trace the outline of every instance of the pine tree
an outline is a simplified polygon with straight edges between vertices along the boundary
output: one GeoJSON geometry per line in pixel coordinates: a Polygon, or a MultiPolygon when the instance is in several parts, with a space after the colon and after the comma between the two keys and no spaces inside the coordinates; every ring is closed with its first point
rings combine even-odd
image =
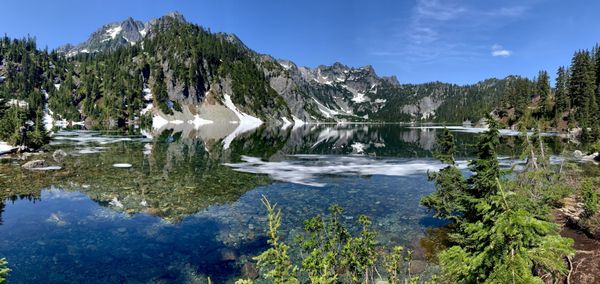
{"type": "MultiPolygon", "coordinates": [[[[600,49],[600,45],[597,44],[594,49],[594,54],[595,62],[594,60],[595,66],[595,71],[596,79],[595,77],[596,83],[596,103],[600,105],[600,49]]],[[[595,113],[596,115],[595,116],[597,120],[595,123],[596,124],[600,123],[600,119],[597,114],[597,112],[595,113]]],[[[598,111],[600,112],[600,106],[599,106],[597,110],[598,111]]]]}
{"type": "Polygon", "coordinates": [[[173,114],[172,110],[168,104],[169,99],[168,96],[164,73],[161,66],[157,67],[157,68],[154,86],[153,86],[152,90],[154,97],[154,104],[159,107],[162,112],[166,114],[173,114]]]}
{"type": "Polygon", "coordinates": [[[435,211],[435,217],[439,218],[443,218],[460,221],[464,214],[468,201],[466,181],[462,173],[456,166],[454,158],[456,147],[453,134],[445,127],[443,132],[438,139],[438,148],[435,154],[436,158],[448,165],[437,173],[429,173],[429,180],[435,181],[436,191],[429,195],[421,198],[421,204],[435,211]]]}
{"type": "Polygon", "coordinates": [[[567,84],[569,80],[568,77],[568,72],[564,66],[558,68],[556,80],[555,91],[556,95],[555,116],[557,119],[561,119],[564,112],[570,109],[570,100],[568,92],[568,86],[567,84]]]}
{"type": "Polygon", "coordinates": [[[434,155],[437,159],[446,164],[451,165],[455,164],[454,156],[456,152],[456,146],[455,142],[454,137],[448,129],[445,126],[437,144],[437,150],[434,155]]]}
{"type": "Polygon", "coordinates": [[[593,122],[591,118],[593,114],[597,113],[598,109],[596,99],[596,92],[595,72],[593,68],[593,64],[588,51],[583,50],[576,52],[572,60],[569,84],[569,93],[573,100],[573,106],[577,111],[575,116],[581,127],[589,127],[593,122]]]}
{"type": "Polygon", "coordinates": [[[539,96],[539,103],[538,103],[541,115],[547,117],[551,110],[550,108],[551,104],[550,100],[551,98],[551,91],[548,72],[543,70],[539,72],[536,83],[536,91],[539,96]]]}

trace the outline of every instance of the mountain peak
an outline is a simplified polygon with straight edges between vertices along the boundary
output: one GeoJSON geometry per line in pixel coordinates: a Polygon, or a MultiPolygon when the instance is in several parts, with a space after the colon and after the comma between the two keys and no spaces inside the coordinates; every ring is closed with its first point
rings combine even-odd
{"type": "Polygon", "coordinates": [[[170,17],[174,19],[182,22],[186,22],[185,17],[180,12],[176,11],[172,11],[167,14],[166,17],[170,17]]]}
{"type": "Polygon", "coordinates": [[[65,54],[68,56],[74,56],[81,53],[93,53],[116,48],[121,45],[128,44],[133,45],[145,38],[151,27],[159,23],[167,23],[173,21],[186,23],[185,17],[177,11],[173,11],[157,19],[153,19],[146,23],[133,19],[135,18],[129,17],[120,22],[115,22],[103,25],[100,29],[92,33],[86,41],[77,45],[67,44],[56,49],[57,52],[65,54]]]}

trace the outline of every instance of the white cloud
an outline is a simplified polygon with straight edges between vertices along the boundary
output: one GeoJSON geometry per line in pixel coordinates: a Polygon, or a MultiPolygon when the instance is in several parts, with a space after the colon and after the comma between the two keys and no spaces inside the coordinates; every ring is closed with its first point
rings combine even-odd
{"type": "Polygon", "coordinates": [[[492,56],[497,57],[508,57],[512,55],[512,51],[506,49],[502,46],[498,44],[494,44],[492,47],[491,54],[492,56]]]}

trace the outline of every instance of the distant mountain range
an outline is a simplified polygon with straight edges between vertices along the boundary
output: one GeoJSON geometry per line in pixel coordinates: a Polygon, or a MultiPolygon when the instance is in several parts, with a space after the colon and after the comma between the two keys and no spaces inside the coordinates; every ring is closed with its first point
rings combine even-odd
{"type": "MultiPolygon", "coordinates": [[[[341,63],[336,63],[330,66],[323,65],[313,68],[298,66],[293,62],[254,52],[240,41],[235,35],[219,33],[215,35],[232,43],[254,62],[263,73],[271,88],[285,101],[288,110],[284,110],[281,117],[258,113],[269,109],[257,109],[251,106],[239,106],[250,114],[270,120],[281,120],[286,116],[286,121],[301,120],[306,122],[325,121],[432,121],[461,122],[467,120],[477,120],[490,111],[499,98],[506,85],[508,79],[491,79],[470,86],[466,86],[437,82],[422,84],[401,84],[396,77],[379,77],[371,65],[358,68],[349,67],[341,63]]],[[[145,23],[129,18],[124,21],[105,25],[92,34],[86,41],[77,45],[65,45],[56,50],[68,57],[105,52],[124,46],[143,45],[144,41],[158,33],[166,31],[157,29],[158,24],[169,18],[185,25],[194,25],[187,22],[181,14],[172,13],[162,18],[145,23]]],[[[198,94],[199,100],[190,100],[183,94],[184,84],[175,78],[167,78],[170,82],[169,97],[186,105],[203,103],[204,94],[198,94]]],[[[208,83],[204,91],[211,89],[208,83]]]]}

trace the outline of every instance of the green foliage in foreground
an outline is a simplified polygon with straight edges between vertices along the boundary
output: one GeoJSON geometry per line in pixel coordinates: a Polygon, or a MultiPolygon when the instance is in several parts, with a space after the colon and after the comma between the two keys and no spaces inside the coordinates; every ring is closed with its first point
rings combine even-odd
{"type": "Polygon", "coordinates": [[[268,234],[269,238],[268,242],[272,247],[256,257],[259,267],[272,267],[265,275],[266,278],[271,279],[276,283],[299,283],[296,274],[299,268],[292,264],[288,251],[289,247],[281,241],[278,234],[278,230],[281,224],[281,211],[275,209],[276,205],[271,205],[265,197],[263,201],[268,213],[268,234]]]}
{"type": "Polygon", "coordinates": [[[582,185],[581,188],[581,195],[584,206],[583,205],[584,211],[583,213],[584,217],[590,217],[595,214],[598,210],[599,203],[598,196],[593,186],[592,180],[587,179],[582,185]]]}
{"type": "MultiPolygon", "coordinates": [[[[365,216],[360,216],[358,221],[362,230],[354,237],[341,222],[342,210],[339,206],[333,205],[330,209],[330,215],[325,218],[318,216],[308,219],[305,223],[305,234],[299,237],[302,254],[301,268],[293,262],[288,253],[290,248],[281,241],[278,232],[281,222],[281,211],[264,198],[263,203],[268,211],[268,232],[270,248],[255,258],[265,278],[275,283],[374,283],[382,277],[376,267],[385,267],[389,283],[424,283],[420,278],[411,275],[411,269],[412,253],[399,246],[395,247],[389,252],[378,249],[375,239],[377,234],[370,229],[371,221],[365,216]]],[[[253,283],[249,280],[240,280],[236,283],[253,283]]]]}
{"type": "MultiPolygon", "coordinates": [[[[493,122],[490,130],[482,135],[477,146],[479,156],[469,164],[474,175],[469,178],[464,178],[451,159],[441,159],[449,165],[433,176],[436,184],[437,191],[423,199],[422,204],[436,211],[436,216],[455,221],[457,226],[452,235],[453,246],[439,254],[443,280],[449,283],[542,283],[541,274],[556,276],[566,274],[565,257],[573,254],[572,240],[559,237],[557,225],[548,221],[548,210],[533,210],[529,203],[542,204],[544,199],[534,199],[528,194],[535,192],[554,191],[553,187],[547,187],[541,190],[534,187],[539,180],[553,176],[543,162],[536,163],[521,174],[517,174],[514,181],[501,181],[501,174],[495,150],[499,144],[499,134],[493,122]],[[533,178],[532,172],[544,178],[533,178]]],[[[529,161],[544,160],[543,145],[538,149],[530,148],[529,161]]],[[[444,134],[441,145],[445,145],[452,140],[444,134]]],[[[529,142],[532,146],[538,144],[529,142]]]]}
{"type": "Polygon", "coordinates": [[[11,270],[10,269],[6,267],[7,263],[5,259],[1,257],[0,262],[0,284],[6,283],[6,279],[8,276],[8,275],[11,270]]]}

